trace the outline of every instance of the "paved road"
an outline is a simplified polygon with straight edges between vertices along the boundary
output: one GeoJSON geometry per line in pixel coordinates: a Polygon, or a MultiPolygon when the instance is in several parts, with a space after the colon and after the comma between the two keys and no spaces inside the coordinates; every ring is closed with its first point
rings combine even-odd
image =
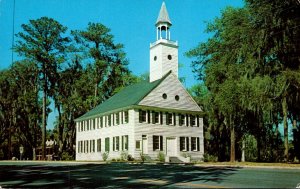
{"type": "Polygon", "coordinates": [[[11,162],[0,162],[0,187],[5,188],[32,188],[36,187],[65,188],[73,187],[90,188],[155,188],[159,187],[166,188],[214,188],[251,187],[264,188],[262,187],[277,188],[295,188],[300,181],[300,169],[256,168],[218,167],[208,167],[185,165],[158,165],[124,164],[94,164],[72,163],[11,162]]]}

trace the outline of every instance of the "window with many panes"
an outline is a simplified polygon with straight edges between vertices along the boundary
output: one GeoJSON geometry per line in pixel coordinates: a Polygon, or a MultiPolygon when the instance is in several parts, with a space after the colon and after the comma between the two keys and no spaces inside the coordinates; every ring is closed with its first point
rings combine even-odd
{"type": "Polygon", "coordinates": [[[198,137],[191,137],[191,150],[194,151],[200,151],[200,138],[198,137]]]}
{"type": "Polygon", "coordinates": [[[112,125],[112,121],[111,117],[112,117],[110,113],[107,117],[108,117],[108,126],[111,126],[112,125]]]}
{"type": "Polygon", "coordinates": [[[129,121],[129,115],[128,111],[125,111],[124,114],[124,123],[128,123],[129,121]]]}
{"type": "Polygon", "coordinates": [[[110,150],[110,141],[108,136],[106,139],[105,137],[105,152],[109,152],[110,150]]]}
{"type": "Polygon", "coordinates": [[[113,151],[119,151],[119,143],[120,145],[119,141],[120,143],[119,138],[121,137],[117,136],[115,137],[113,137],[113,151]]]}
{"type": "Polygon", "coordinates": [[[180,151],[189,151],[189,138],[187,137],[180,137],[180,151]]]}
{"type": "Polygon", "coordinates": [[[153,151],[158,150],[162,151],[163,149],[163,136],[158,136],[154,135],[153,138],[153,151]]]}
{"type": "Polygon", "coordinates": [[[136,140],[136,145],[135,146],[136,150],[141,150],[141,140],[136,140]]]}
{"type": "Polygon", "coordinates": [[[117,125],[121,124],[120,123],[120,119],[119,112],[115,114],[116,124],[117,125]]]}
{"type": "Polygon", "coordinates": [[[141,110],[139,110],[139,121],[140,123],[148,121],[147,120],[147,111],[141,110]]]}
{"type": "Polygon", "coordinates": [[[97,139],[97,152],[101,152],[101,139],[97,139]]]}
{"type": "Polygon", "coordinates": [[[90,152],[95,152],[95,140],[90,140],[90,152]]]}
{"type": "Polygon", "coordinates": [[[181,126],[185,125],[185,115],[183,114],[179,114],[178,118],[179,116],[179,125],[181,126]]]}
{"type": "Polygon", "coordinates": [[[128,150],[128,135],[124,135],[123,137],[122,135],[122,150],[128,150]]]}
{"type": "Polygon", "coordinates": [[[166,116],[166,124],[169,125],[174,125],[174,115],[172,113],[168,113],[167,111],[166,116]]]}
{"type": "Polygon", "coordinates": [[[160,114],[159,112],[154,112],[156,111],[152,112],[152,123],[154,124],[158,124],[160,119],[159,120],[160,114]]]}
{"type": "Polygon", "coordinates": [[[192,115],[190,115],[190,122],[191,126],[196,126],[196,116],[192,115]]]}

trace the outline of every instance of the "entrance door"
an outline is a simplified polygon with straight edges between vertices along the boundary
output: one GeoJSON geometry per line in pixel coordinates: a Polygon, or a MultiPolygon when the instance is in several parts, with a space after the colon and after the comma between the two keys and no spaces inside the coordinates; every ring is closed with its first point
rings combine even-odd
{"type": "Polygon", "coordinates": [[[142,135],[142,153],[144,154],[148,154],[148,142],[147,135],[142,135]]]}
{"type": "Polygon", "coordinates": [[[167,156],[176,156],[177,154],[176,142],[175,138],[167,138],[167,156]]]}

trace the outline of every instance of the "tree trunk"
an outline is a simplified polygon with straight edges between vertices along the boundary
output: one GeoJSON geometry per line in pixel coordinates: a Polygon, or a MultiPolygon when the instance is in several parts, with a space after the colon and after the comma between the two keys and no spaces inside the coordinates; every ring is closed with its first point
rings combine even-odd
{"type": "Polygon", "coordinates": [[[241,161],[244,162],[245,162],[245,139],[243,136],[242,143],[242,156],[241,161]]]}
{"type": "Polygon", "coordinates": [[[46,88],[47,84],[46,83],[46,78],[45,81],[43,93],[44,93],[43,96],[43,111],[42,120],[43,118],[42,123],[42,159],[45,160],[46,154],[46,97],[47,99],[46,88]]]}
{"type": "MultiPolygon", "coordinates": [[[[294,150],[296,150],[295,145],[296,147],[295,142],[296,141],[297,141],[296,137],[297,129],[297,121],[294,115],[293,124],[293,139],[294,143],[293,141],[294,146],[294,150]]],[[[297,160],[297,156],[294,157],[294,162],[295,162],[299,161],[297,160]]]]}
{"type": "Polygon", "coordinates": [[[287,162],[288,160],[288,152],[289,148],[288,143],[288,124],[287,120],[288,112],[287,100],[286,97],[284,97],[282,103],[283,114],[283,118],[284,134],[284,149],[285,147],[284,154],[284,161],[287,162]]]}
{"type": "Polygon", "coordinates": [[[231,143],[230,148],[230,162],[235,162],[235,130],[234,125],[232,121],[232,117],[230,116],[229,122],[230,126],[230,135],[231,133],[230,139],[231,143]]]}
{"type": "Polygon", "coordinates": [[[275,134],[275,145],[276,149],[275,152],[276,162],[280,161],[279,160],[278,156],[279,158],[279,152],[278,154],[279,148],[279,132],[278,125],[278,121],[275,122],[276,127],[275,134]]]}
{"type": "Polygon", "coordinates": [[[60,109],[60,105],[57,106],[57,107],[59,119],[58,128],[58,140],[59,150],[59,154],[61,154],[63,150],[63,134],[64,124],[62,120],[61,110],[60,109]]]}
{"type": "Polygon", "coordinates": [[[257,139],[256,137],[257,141],[257,162],[260,162],[261,160],[261,134],[262,127],[263,117],[261,114],[260,108],[257,108],[257,122],[258,120],[257,125],[257,139]]]}

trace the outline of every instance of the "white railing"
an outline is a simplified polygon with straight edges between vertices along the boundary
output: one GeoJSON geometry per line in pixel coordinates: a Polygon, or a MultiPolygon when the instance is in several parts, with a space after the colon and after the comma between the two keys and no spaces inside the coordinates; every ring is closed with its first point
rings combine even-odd
{"type": "Polygon", "coordinates": [[[173,41],[161,38],[161,39],[158,40],[152,43],[150,43],[150,47],[155,46],[157,44],[163,42],[161,43],[166,43],[178,46],[178,41],[173,41]]]}

